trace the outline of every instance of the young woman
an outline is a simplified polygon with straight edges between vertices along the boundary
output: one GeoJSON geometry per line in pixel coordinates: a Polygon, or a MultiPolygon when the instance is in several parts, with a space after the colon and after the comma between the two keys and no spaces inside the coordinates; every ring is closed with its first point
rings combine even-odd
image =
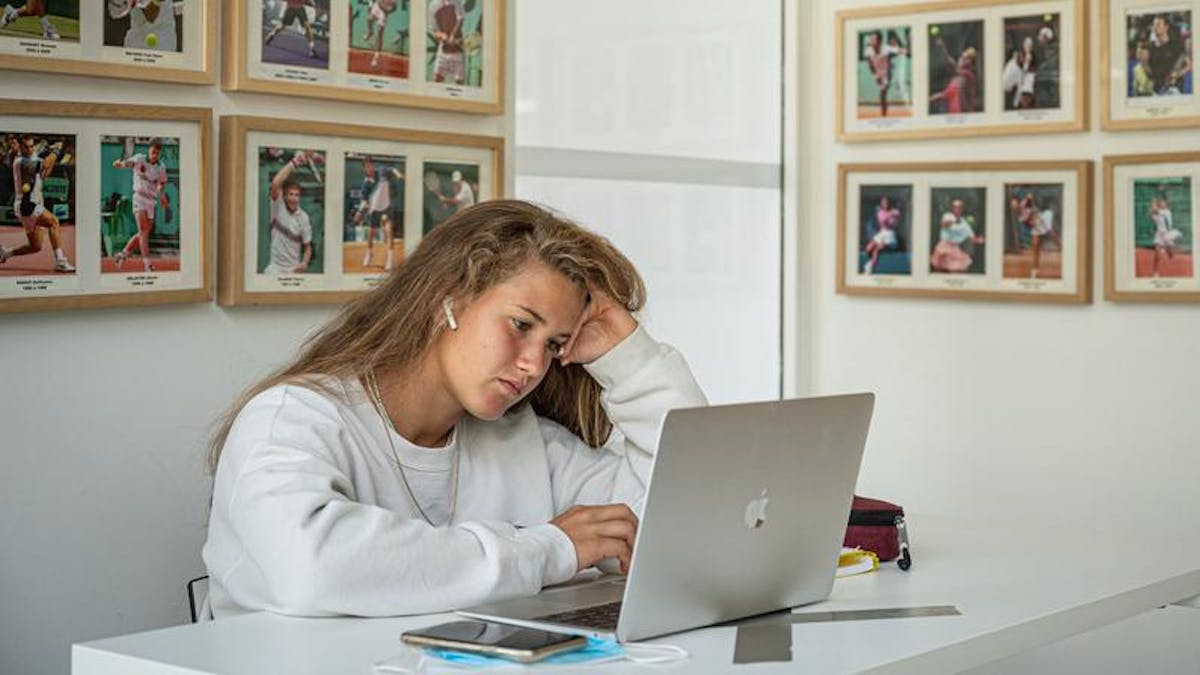
{"type": "Polygon", "coordinates": [[[456,214],[433,230],[381,286],[349,304],[311,339],[293,362],[252,388],[235,404],[212,445],[216,473],[209,535],[204,550],[214,616],[260,609],[300,615],[387,615],[444,611],[505,597],[533,594],[545,585],[566,581],[579,571],[611,557],[627,568],[661,418],[668,409],[706,404],[679,352],[650,338],[630,314],[644,302],[644,287],[632,264],[606,241],[534,205],[518,201],[489,201],[456,214]]]}
{"type": "Polygon", "coordinates": [[[1032,252],[1032,263],[1030,277],[1037,278],[1039,274],[1041,250],[1046,239],[1052,239],[1061,251],[1062,241],[1053,224],[1054,212],[1051,208],[1040,209],[1036,206],[1032,192],[1027,194],[1021,199],[1013,197],[1010,205],[1016,214],[1018,222],[1023,223],[1030,232],[1030,248],[1032,252]]]}
{"type": "Polygon", "coordinates": [[[877,265],[879,255],[882,251],[894,249],[899,245],[896,229],[899,224],[901,215],[899,210],[891,205],[888,197],[884,195],[880,199],[875,212],[876,227],[875,235],[865,244],[864,251],[869,257],[863,266],[863,274],[872,274],[877,265]]]}
{"type": "Polygon", "coordinates": [[[964,215],[965,203],[960,199],[954,199],[951,204],[951,210],[944,213],[940,222],[939,239],[931,254],[931,267],[934,272],[967,273],[973,262],[972,256],[962,247],[968,242],[978,245],[984,243],[984,237],[975,232],[970,221],[964,215]]]}
{"type": "Polygon", "coordinates": [[[1154,252],[1152,268],[1152,276],[1158,278],[1160,273],[1160,261],[1173,259],[1176,241],[1182,237],[1182,231],[1173,227],[1173,215],[1168,200],[1165,195],[1160,198],[1152,198],[1150,206],[1150,218],[1155,227],[1154,240],[1154,252]]]}
{"type": "Polygon", "coordinates": [[[941,50],[943,59],[954,72],[943,89],[930,96],[931,113],[959,114],[979,111],[978,104],[978,78],[976,73],[977,51],[973,46],[965,48],[957,58],[953,57],[942,39],[936,37],[936,43],[941,50]],[[941,109],[936,109],[931,105],[940,101],[944,103],[941,109]]]}

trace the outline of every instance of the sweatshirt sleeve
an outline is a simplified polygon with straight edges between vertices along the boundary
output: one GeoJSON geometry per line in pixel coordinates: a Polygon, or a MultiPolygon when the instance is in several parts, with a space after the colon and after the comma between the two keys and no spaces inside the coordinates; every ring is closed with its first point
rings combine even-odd
{"type": "Polygon", "coordinates": [[[332,449],[349,442],[334,412],[318,404],[297,405],[294,400],[271,410],[246,409],[247,425],[237,425],[225,446],[227,454],[218,472],[212,526],[225,532],[210,533],[205,559],[232,600],[241,607],[307,616],[336,615],[378,616],[440,612],[504,598],[534,594],[544,585],[562,581],[574,574],[574,557],[562,553],[571,543],[554,525],[546,524],[519,529],[504,522],[469,522],[442,529],[381,507],[357,502],[344,454],[332,449]],[[258,432],[240,433],[257,424],[258,432]]]}
{"type": "Polygon", "coordinates": [[[640,325],[632,334],[586,368],[603,388],[602,403],[615,428],[613,436],[602,448],[592,448],[562,426],[550,420],[540,419],[550,464],[556,514],[576,504],[626,503],[640,516],[653,459],[663,418],[672,409],[707,405],[707,401],[681,354],[671,346],[653,340],[640,325]]]}

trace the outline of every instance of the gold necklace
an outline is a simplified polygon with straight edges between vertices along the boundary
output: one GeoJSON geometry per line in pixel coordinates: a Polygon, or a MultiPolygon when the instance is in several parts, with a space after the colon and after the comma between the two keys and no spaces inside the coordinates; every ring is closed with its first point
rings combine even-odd
{"type": "MultiPolygon", "coordinates": [[[[402,464],[398,456],[391,433],[399,434],[387,413],[382,401],[381,393],[373,370],[367,373],[366,378],[368,393],[375,409],[384,424],[390,450],[398,468],[404,487],[414,506],[425,521],[432,526],[436,527],[424,510],[417,499],[408,481],[402,464]]],[[[453,523],[456,508],[459,468],[461,457],[461,448],[455,450],[455,459],[451,483],[452,487],[450,513],[446,525],[453,523]]]]}

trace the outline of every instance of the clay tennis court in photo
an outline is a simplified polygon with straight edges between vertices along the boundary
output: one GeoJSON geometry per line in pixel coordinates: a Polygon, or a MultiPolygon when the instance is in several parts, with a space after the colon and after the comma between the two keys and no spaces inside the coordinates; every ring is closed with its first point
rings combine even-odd
{"type": "MultiPolygon", "coordinates": [[[[1030,279],[1033,268],[1032,252],[1026,251],[1020,254],[1004,254],[1003,277],[1007,279],[1030,279]]],[[[1040,253],[1037,279],[1062,279],[1062,255],[1060,251],[1050,251],[1044,250],[1040,253]]]]}
{"type": "MultiPolygon", "coordinates": [[[[1192,252],[1176,252],[1172,257],[1168,257],[1164,254],[1160,254],[1158,264],[1158,277],[1180,277],[1189,278],[1194,275],[1192,252]]],[[[1135,251],[1135,277],[1140,278],[1150,278],[1154,276],[1154,260],[1155,252],[1153,248],[1137,247],[1135,251]]]]}
{"type": "MultiPolygon", "coordinates": [[[[857,119],[876,119],[886,117],[881,114],[881,106],[876,102],[875,104],[859,104],[857,108],[857,119]]],[[[886,118],[899,117],[911,117],[913,113],[911,105],[889,103],[886,118]]]]}
{"type": "MultiPolygon", "coordinates": [[[[55,272],[54,267],[54,256],[47,229],[38,227],[37,232],[41,239],[41,250],[33,254],[12,257],[0,264],[0,276],[8,277],[21,276],[62,275],[74,273],[55,272]]],[[[0,226],[0,245],[10,249],[16,249],[28,243],[24,228],[19,226],[0,226]]],[[[76,254],[76,228],[74,224],[62,224],[60,227],[62,246],[68,260],[77,265],[78,261],[76,254]]]]}
{"type": "MultiPolygon", "coordinates": [[[[146,274],[140,255],[134,255],[129,258],[118,268],[114,258],[109,256],[101,257],[101,273],[146,274]]],[[[155,256],[151,255],[150,260],[153,267],[152,273],[169,272],[176,272],[180,270],[180,259],[178,255],[155,256]]]]}
{"type": "Polygon", "coordinates": [[[356,49],[350,49],[348,55],[348,68],[350,72],[368,75],[374,75],[407,79],[409,72],[409,59],[405,56],[401,56],[384,51],[379,53],[377,63],[373,66],[371,61],[375,58],[376,52],[368,50],[356,49]]]}
{"type": "MultiPolygon", "coordinates": [[[[343,274],[380,274],[385,272],[386,246],[383,241],[377,240],[372,247],[372,260],[370,265],[366,266],[362,265],[367,249],[367,243],[363,241],[343,242],[343,274]]],[[[393,265],[398,266],[403,262],[405,253],[404,239],[396,238],[393,242],[393,265]]],[[[382,238],[382,227],[376,236],[382,238]]]]}

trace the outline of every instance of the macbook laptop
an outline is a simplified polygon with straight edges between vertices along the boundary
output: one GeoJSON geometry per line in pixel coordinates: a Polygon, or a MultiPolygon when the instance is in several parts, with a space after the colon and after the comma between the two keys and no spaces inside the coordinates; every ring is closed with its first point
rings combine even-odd
{"type": "Polygon", "coordinates": [[[628,575],[547,588],[537,595],[467,608],[458,613],[475,618],[581,634],[614,637],[622,641],[642,639],[824,600],[831,592],[874,402],[871,393],[672,410],[665,417],[628,575]]]}

